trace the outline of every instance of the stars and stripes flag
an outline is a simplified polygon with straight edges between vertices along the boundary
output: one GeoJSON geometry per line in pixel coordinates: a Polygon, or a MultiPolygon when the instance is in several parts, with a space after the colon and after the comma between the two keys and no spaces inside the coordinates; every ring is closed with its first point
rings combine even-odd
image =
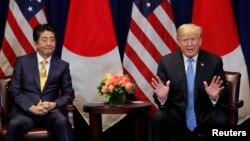
{"type": "MultiPolygon", "coordinates": [[[[157,70],[158,64],[159,59],[163,56],[173,51],[177,48],[176,32],[176,28],[174,22],[170,1],[166,0],[134,0],[132,11],[130,27],[127,40],[123,62],[124,70],[126,72],[136,81],[137,87],[135,91],[135,97],[140,100],[149,101],[153,102],[151,82],[151,80],[155,75],[157,70]]],[[[155,111],[157,106],[153,106],[151,110],[152,115],[155,111]]]]}
{"type": "Polygon", "coordinates": [[[42,0],[10,0],[8,10],[4,36],[2,43],[0,54],[0,76],[7,76],[12,74],[16,59],[16,57],[29,53],[34,51],[35,49],[33,45],[33,40],[32,35],[33,29],[37,24],[42,23],[47,23],[46,17],[44,11],[42,0]]]}

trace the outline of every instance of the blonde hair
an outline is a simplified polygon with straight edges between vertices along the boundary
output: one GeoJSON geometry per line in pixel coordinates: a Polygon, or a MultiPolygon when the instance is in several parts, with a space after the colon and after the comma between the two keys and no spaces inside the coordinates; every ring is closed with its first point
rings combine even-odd
{"type": "Polygon", "coordinates": [[[180,26],[177,30],[177,39],[178,39],[184,34],[193,34],[199,36],[200,38],[202,33],[202,29],[201,27],[197,25],[192,23],[187,23],[189,24],[184,24],[180,26]]]}

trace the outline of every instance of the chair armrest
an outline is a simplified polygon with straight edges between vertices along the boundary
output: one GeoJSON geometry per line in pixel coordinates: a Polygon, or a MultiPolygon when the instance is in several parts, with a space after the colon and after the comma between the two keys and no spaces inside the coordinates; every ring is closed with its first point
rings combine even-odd
{"type": "Polygon", "coordinates": [[[3,125],[3,114],[4,112],[2,107],[0,107],[0,133],[2,131],[3,125]]]}
{"type": "Polygon", "coordinates": [[[244,103],[243,100],[238,100],[240,101],[236,101],[238,102],[236,103],[225,104],[224,106],[225,108],[231,110],[237,110],[242,107],[244,103]]]}
{"type": "Polygon", "coordinates": [[[66,114],[67,117],[71,125],[72,129],[74,128],[74,111],[76,108],[74,104],[72,103],[68,103],[70,104],[67,104],[65,108],[66,114]]]}
{"type": "Polygon", "coordinates": [[[66,110],[70,111],[71,110],[75,110],[76,108],[74,104],[72,103],[68,103],[70,104],[67,104],[65,108],[66,108],[66,110]]]}

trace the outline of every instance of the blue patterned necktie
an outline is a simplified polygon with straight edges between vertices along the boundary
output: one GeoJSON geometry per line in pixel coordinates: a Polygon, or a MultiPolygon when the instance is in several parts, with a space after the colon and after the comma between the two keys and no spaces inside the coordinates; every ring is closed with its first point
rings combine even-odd
{"type": "Polygon", "coordinates": [[[194,60],[191,58],[189,58],[188,61],[188,66],[186,74],[187,76],[187,82],[188,94],[187,98],[188,98],[187,104],[186,115],[186,123],[187,127],[190,131],[194,131],[194,129],[195,129],[197,125],[196,121],[196,117],[194,109],[194,72],[193,68],[192,63],[194,60]]]}

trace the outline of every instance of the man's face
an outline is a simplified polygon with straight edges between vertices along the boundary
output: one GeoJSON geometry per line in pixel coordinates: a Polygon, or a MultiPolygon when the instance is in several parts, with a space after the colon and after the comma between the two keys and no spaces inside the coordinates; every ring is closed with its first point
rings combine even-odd
{"type": "Polygon", "coordinates": [[[35,42],[35,46],[38,52],[43,58],[47,58],[51,56],[54,52],[56,44],[55,34],[54,36],[53,32],[47,31],[45,31],[40,33],[40,36],[37,42],[35,42]]]}
{"type": "Polygon", "coordinates": [[[186,57],[190,58],[196,55],[199,51],[200,45],[201,47],[202,37],[201,39],[200,35],[194,34],[182,34],[178,39],[178,44],[182,52],[186,57]]]}

